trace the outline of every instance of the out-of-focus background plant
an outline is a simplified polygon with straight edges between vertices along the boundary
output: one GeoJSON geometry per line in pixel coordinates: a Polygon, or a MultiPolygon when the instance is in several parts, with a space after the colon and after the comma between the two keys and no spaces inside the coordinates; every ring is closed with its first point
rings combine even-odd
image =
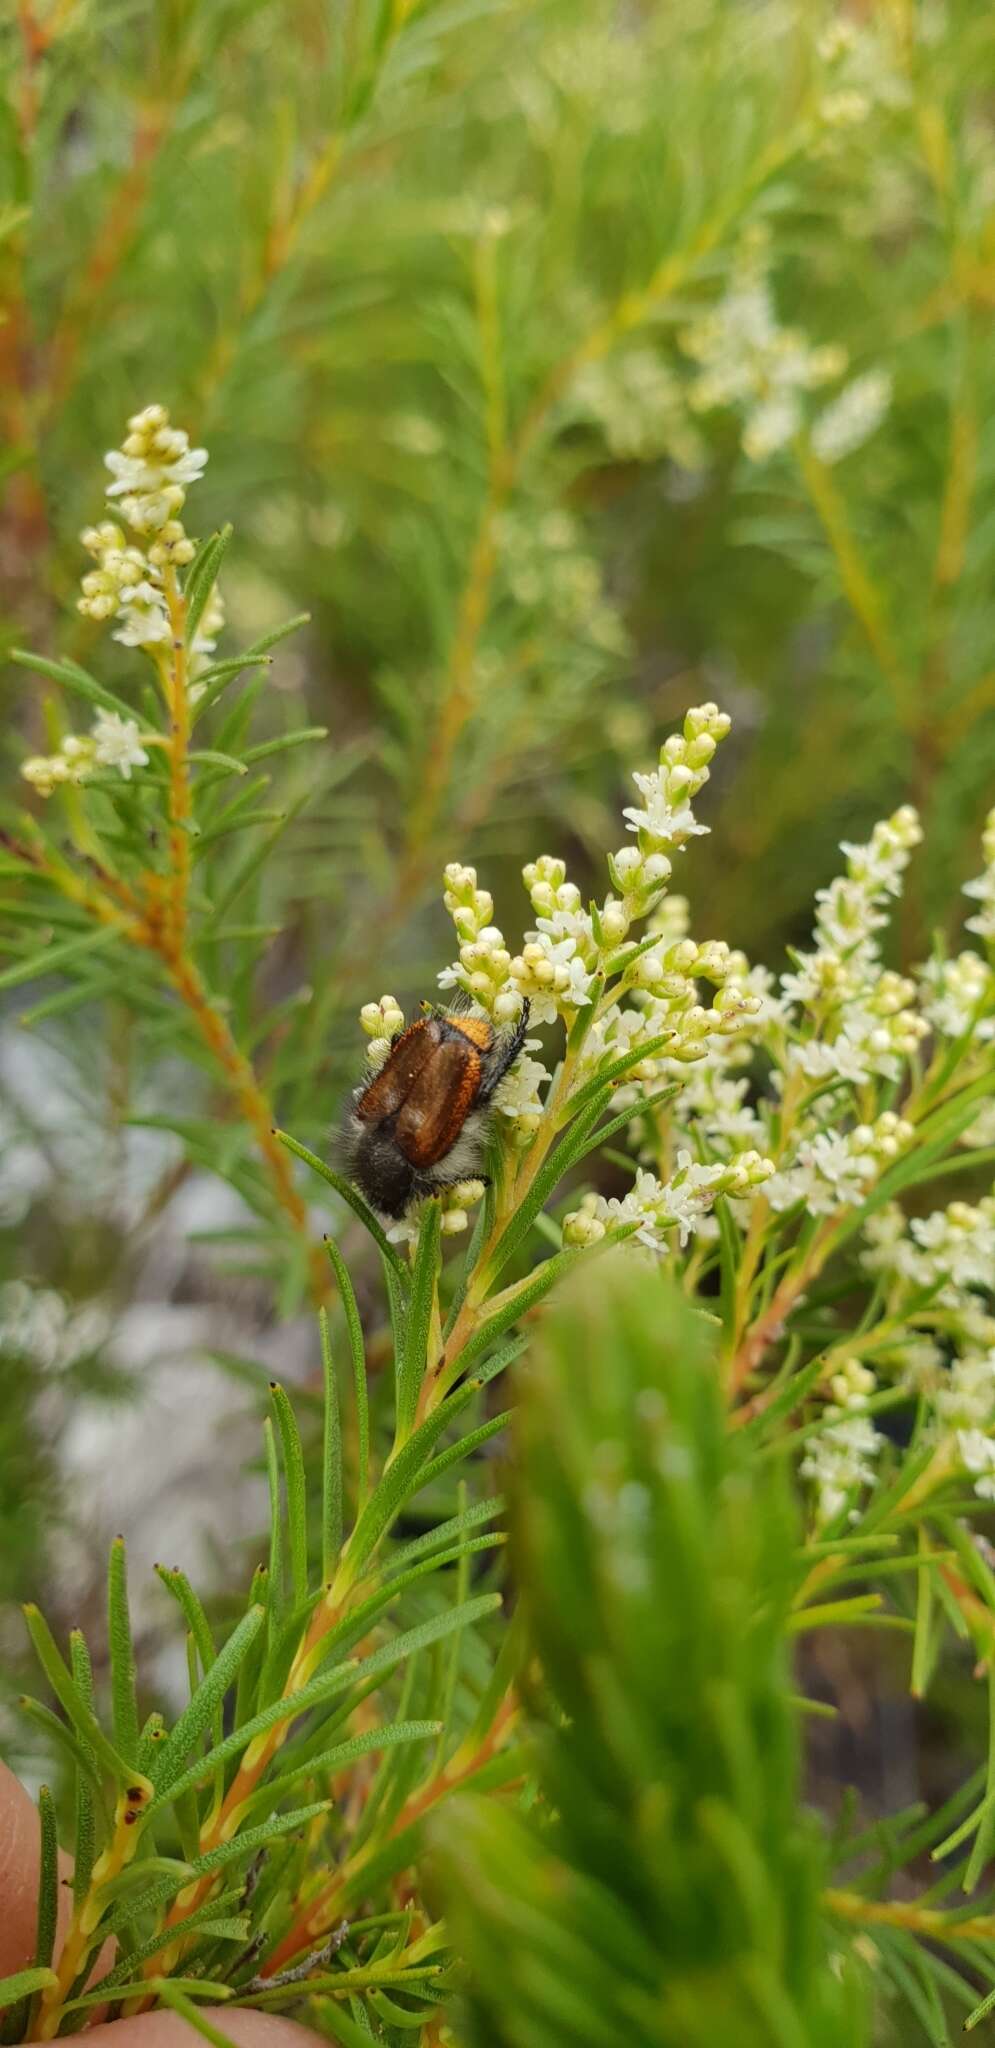
{"type": "MultiPolygon", "coordinates": [[[[390,987],[410,1014],[448,950],[437,880],[446,862],[474,860],[504,917],[522,864],[548,844],[592,891],[628,774],[692,704],[715,697],[734,716],[689,882],[694,929],[775,965],[810,933],[812,893],[839,870],[838,848],[911,799],[921,812],[928,854],[911,868],[888,964],[908,969],[952,923],[995,783],[995,641],[990,594],[995,487],[995,371],[987,338],[995,283],[995,21],[969,0],[645,4],[501,0],[169,0],[166,5],[19,0],[0,25],[0,412],[3,422],[0,582],[2,644],[43,658],[2,668],[10,803],[37,809],[19,763],[52,755],[78,708],[60,665],[96,662],[97,619],[76,612],[84,529],[103,517],[95,458],[152,399],[211,451],[194,530],[238,522],[220,577],[229,623],[213,631],[221,661],[306,610],[310,622],[241,681],[228,746],[258,750],[239,786],[219,784],[206,859],[222,939],[201,959],[262,1090],[252,1116],[184,1013],[84,956],[40,975],[35,915],[14,905],[0,977],[0,1638],[8,1692],[20,1684],[20,1600],[45,1587],[53,1620],[89,1622],[99,1597],[101,1540],[124,1522],[138,1572],[171,1540],[182,1564],[206,1566],[223,1609],[236,1551],[264,1518],[251,1412],[272,1369],[312,1393],[314,1266],[260,1159],[263,1109],[321,1155],[357,1063],[355,1010],[390,987]]],[[[819,1648],[823,1666],[868,1745],[903,1797],[939,1771],[928,1732],[875,1663],[819,1648]]],[[[167,1687],[173,1674],[155,1601],[136,1607],[138,1661],[167,1687]]],[[[978,1742],[976,1689],[951,1679],[934,1712],[978,1742]]],[[[357,1236],[356,1286],[377,1359],[378,1279],[357,1236]]],[[[103,638],[99,674],[122,689],[139,656],[103,638]]],[[[3,1744],[32,1766],[31,1740],[11,1712],[3,1744]]]]}

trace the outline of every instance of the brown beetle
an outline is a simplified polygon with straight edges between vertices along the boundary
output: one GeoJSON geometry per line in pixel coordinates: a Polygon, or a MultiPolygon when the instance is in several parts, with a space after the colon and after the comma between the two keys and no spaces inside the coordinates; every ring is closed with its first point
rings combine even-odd
{"type": "Polygon", "coordinates": [[[386,1062],[355,1091],[346,1123],[345,1146],[349,1174],[372,1207],[384,1215],[399,1220],[414,1201],[469,1178],[487,1179],[482,1170],[485,1155],[488,1113],[496,1088],[521,1051],[528,1027],[529,1005],[526,1001],[514,1030],[498,1034],[487,1017],[458,1009],[435,1009],[394,1035],[386,1062]]]}

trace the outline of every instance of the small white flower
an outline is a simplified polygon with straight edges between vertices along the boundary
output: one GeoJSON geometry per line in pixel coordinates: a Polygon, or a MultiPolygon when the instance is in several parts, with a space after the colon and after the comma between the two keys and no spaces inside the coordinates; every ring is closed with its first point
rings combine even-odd
{"type": "Polygon", "coordinates": [[[501,1114],[515,1121],[523,1117],[532,1118],[543,1109],[540,1091],[548,1087],[550,1076],[545,1066],[539,1061],[531,1057],[531,1052],[539,1047],[539,1040],[528,1040],[524,1049],[499,1085],[494,1097],[495,1106],[501,1114]]]}
{"type": "Polygon", "coordinates": [[[946,1423],[965,1430],[995,1421],[995,1349],[980,1353],[971,1353],[955,1359],[948,1373],[935,1392],[934,1399],[936,1410],[946,1423]]]}
{"type": "Polygon", "coordinates": [[[100,766],[118,769],[124,780],[130,780],[132,768],[146,765],[150,757],[142,746],[137,721],[123,719],[118,713],[101,711],[91,730],[95,759],[100,766]]]}
{"type": "Polygon", "coordinates": [[[743,239],[729,288],[713,308],[680,336],[681,347],[702,366],[689,391],[689,402],[696,411],[735,406],[743,419],[742,446],[748,459],[760,462],[786,446],[804,425],[803,395],[840,376],[846,368],[846,353],[837,347],[813,347],[802,332],[778,324],[767,273],[768,245],[766,236],[755,234],[743,239]]]}
{"type": "Polygon", "coordinates": [[[974,1492],[981,1498],[995,1499],[995,1441],[977,1428],[957,1432],[957,1446],[965,1471],[975,1478],[974,1492]]]}
{"type": "Polygon", "coordinates": [[[990,1005],[995,990],[991,968],[977,953],[965,951],[951,960],[932,959],[921,971],[923,1012],[935,1030],[953,1039],[972,1028],[977,1042],[985,1042],[995,1036],[995,1015],[981,1016],[980,1012],[986,1004],[990,1005]]]}
{"type": "MultiPolygon", "coordinates": [[[[157,452],[153,440],[147,455],[129,455],[120,451],[109,451],[105,457],[105,465],[115,479],[106,492],[109,498],[131,494],[144,496],[161,492],[165,487],[174,486],[184,490],[202,477],[208,458],[206,449],[185,447],[181,450],[157,452]]],[[[186,443],[185,433],[181,439],[186,443]]]]}
{"type": "MultiPolygon", "coordinates": [[[[872,1460],[880,1454],[884,1441],[869,1417],[847,1414],[845,1419],[834,1420],[811,1441],[800,1467],[801,1476],[814,1480],[819,1490],[819,1520],[824,1521],[834,1520],[857,1489],[875,1484],[877,1475],[872,1460]]],[[[831,1407],[825,1411],[828,1417],[841,1416],[841,1410],[831,1407]]]]}
{"type": "Polygon", "coordinates": [[[704,834],[709,829],[695,820],[690,804],[685,800],[674,805],[661,787],[658,773],[645,775],[635,772],[633,779],[644,798],[644,807],[625,807],[623,817],[634,829],[648,832],[653,838],[676,844],[689,836],[704,834]]]}

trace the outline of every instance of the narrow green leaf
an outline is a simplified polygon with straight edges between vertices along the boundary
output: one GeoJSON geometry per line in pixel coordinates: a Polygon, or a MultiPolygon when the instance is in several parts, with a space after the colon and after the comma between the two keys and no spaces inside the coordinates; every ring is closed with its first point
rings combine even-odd
{"type": "MultiPolygon", "coordinates": [[[[111,1901],[123,1901],[126,1895],[134,1892],[150,1876],[158,1878],[161,1874],[174,1889],[181,1887],[192,1874],[192,1864],[180,1857],[150,1854],[126,1866],[101,1887],[102,1896],[111,1901]]],[[[105,1925],[99,1932],[105,1933],[109,1930],[105,1925]]],[[[132,1911],[129,1900],[128,1913],[132,1911]]]]}
{"type": "Polygon", "coordinates": [[[294,1605],[306,1600],[308,1589],[307,1494],[303,1453],[297,1421],[286,1391],[275,1381],[270,1381],[270,1392],[281,1444],[286,1493],[292,1591],[294,1605]]]}
{"type": "Polygon", "coordinates": [[[500,1607],[503,1599],[499,1593],[481,1595],[443,1612],[401,1633],[360,1662],[356,1676],[365,1679],[380,1672],[392,1670],[406,1658],[462,1629],[469,1627],[500,1607]]]}
{"type": "Polygon", "coordinates": [[[372,2035],[368,2027],[361,2025],[341,2007],[328,2000],[323,2002],[321,2028],[332,2040],[341,2044],[341,2048],[371,2048],[372,2035]]]}
{"type": "Polygon", "coordinates": [[[271,1420],[267,1417],[263,1425],[264,1448],[269,1498],[270,1527],[269,1571],[267,1609],[270,1636],[281,1616],[284,1600],[283,1535],[283,1514],[278,1453],[275,1434],[271,1420]]]}
{"type": "Polygon", "coordinates": [[[246,658],[250,659],[267,653],[270,649],[295,632],[310,623],[311,614],[305,611],[293,616],[282,624],[268,631],[254,642],[246,652],[246,658]]]}
{"type": "Polygon", "coordinates": [[[163,1584],[180,1606],[196,1645],[204,1673],[214,1662],[217,1654],[215,1642],[202,1603],[185,1574],[177,1568],[171,1568],[156,1564],[154,1569],[163,1584]]]}
{"type": "MultiPolygon", "coordinates": [[[[524,1333],[518,1333],[482,1364],[477,1364],[474,1371],[474,1383],[479,1389],[488,1384],[520,1356],[526,1347],[528,1340],[524,1333]]],[[[463,1375],[465,1368],[464,1352],[459,1352],[439,1372],[436,1383],[438,1392],[447,1392],[463,1375]]]]}
{"type": "Polygon", "coordinates": [[[243,758],[246,765],[253,764],[274,754],[311,742],[320,742],[328,737],[328,728],[322,725],[299,729],[271,740],[254,745],[245,751],[243,758]]]}
{"type": "Polygon", "coordinates": [[[875,1592],[794,1611],[787,1618],[785,1626],[788,1634],[797,1634],[827,1626],[844,1626],[862,1617],[878,1614],[882,1604],[881,1596],[875,1592]]]}
{"type": "Polygon", "coordinates": [[[336,1654],[355,1645],[369,1634],[372,1624],[412,1586],[421,1580],[435,1576],[467,1554],[473,1556],[503,1546],[507,1540],[505,1532],[492,1532],[436,1552],[403,1570],[383,1576],[372,1594],[355,1606],[350,1605],[347,1618],[340,1622],[335,1632],[336,1654]]]}
{"type": "Polygon", "coordinates": [[[120,935],[116,929],[101,925],[64,942],[44,948],[0,973],[0,991],[28,982],[61,970],[67,965],[88,954],[103,950],[116,943],[120,935]]]}
{"type": "MultiPolygon", "coordinates": [[[[168,1568],[158,1564],[154,1568],[166,1588],[177,1601],[187,1622],[190,1642],[194,1645],[200,1661],[201,1672],[205,1675],[214,1663],[217,1655],[216,1645],[200,1599],[184,1573],[177,1568],[168,1568]]],[[[211,1743],[215,1746],[221,1741],[223,1732],[223,1712],[220,1700],[216,1705],[211,1722],[211,1743]]],[[[224,1793],[223,1774],[218,1772],[215,1779],[214,1796],[216,1803],[220,1803],[224,1793]]],[[[150,1759],[159,1743],[150,1748],[150,1759]]],[[[192,1680],[191,1691],[196,1681],[192,1680]]]]}
{"type": "Polygon", "coordinates": [[[918,1546],[917,1595],[911,1678],[911,1690],[914,1697],[923,1699],[927,1690],[934,1662],[936,1645],[933,1622],[934,1608],[934,1566],[931,1560],[929,1536],[926,1527],[921,1524],[918,1530],[918,1546]]]}
{"type": "MultiPolygon", "coordinates": [[[[199,2011],[193,1999],[184,1991],[177,1988],[177,1982],[168,1978],[148,1979],[147,1988],[167,2006],[185,2020],[189,2027],[209,2044],[209,2048],[238,2048],[232,2039],[199,2011]]],[[[199,1995],[218,1996],[211,1987],[195,1984],[187,1987],[199,1995]]]]}
{"type": "Polygon", "coordinates": [[[662,1087],[648,1094],[644,1095],[611,1118],[607,1124],[600,1126],[571,1148],[569,1163],[571,1169],[592,1152],[599,1151],[636,1118],[651,1111],[662,1107],[680,1092],[682,1084],[678,1081],[662,1087]]]}
{"type": "Polygon", "coordinates": [[[505,1509],[505,1496],[496,1495],[470,1506],[466,1511],[443,1522],[391,1553],[389,1560],[389,1569],[392,1573],[436,1550],[446,1549],[454,1537],[459,1538],[472,1529],[494,1518],[505,1509]]]}
{"type": "Polygon", "coordinates": [[[198,722],[237,677],[252,668],[268,670],[272,664],[268,656],[246,654],[213,663],[198,676],[197,680],[201,693],[192,709],[193,723],[198,722]]]}
{"type": "Polygon", "coordinates": [[[306,1164],[340,1195],[360,1220],[376,1243],[383,1257],[406,1288],[408,1283],[408,1271],[396,1248],[388,1239],[373,1212],[349,1181],[283,1130],[277,1129],[275,1135],[288,1150],[306,1164]]]}
{"type": "Polygon", "coordinates": [[[413,1268],[410,1300],[405,1318],[402,1345],[396,1359],[395,1402],[395,1444],[403,1443],[410,1434],[417,1408],[419,1395],[428,1364],[428,1348],[438,1279],[441,1230],[441,1202],[435,1198],[424,1203],[413,1268]]]}
{"type": "Polygon", "coordinates": [[[214,930],[222,926],[233,903],[268,860],[280,838],[296,819],[308,800],[309,792],[305,792],[296,802],[287,806],[279,822],[267,833],[262,835],[248,851],[215,897],[213,915],[201,936],[210,936],[214,930]]]}
{"type": "Polygon", "coordinates": [[[501,1297],[460,1352],[446,1367],[446,1379],[456,1365],[462,1374],[489,1349],[490,1345],[524,1314],[538,1303],[561,1276],[580,1259],[591,1260],[591,1251],[580,1247],[569,1247],[542,1263],[530,1278],[501,1297]]]}
{"type": "MultiPolygon", "coordinates": [[[[435,1457],[424,1467],[419,1479],[419,1486],[424,1488],[433,1484],[445,1471],[472,1454],[495,1436],[501,1433],[511,1418],[513,1411],[507,1410],[493,1417],[468,1433],[435,1457]]],[[[478,1392],[477,1384],[472,1384],[472,1392],[478,1392]]]]}
{"type": "Polygon", "coordinates": [[[963,2023],[963,2029],[965,2033],[972,2030],[995,2009],[995,1987],[969,2013],[963,2023]]]}
{"type": "Polygon", "coordinates": [[[140,1734],[138,1755],[140,1772],[144,1775],[148,1775],[156,1750],[167,1736],[168,1732],[163,1715],[154,1709],[147,1719],[140,1734]]]}
{"type": "Polygon", "coordinates": [[[180,1777],[181,1768],[190,1750],[209,1726],[215,1706],[223,1699],[265,1618],[263,1608],[255,1605],[243,1618],[220,1651],[196,1692],[156,1755],[150,1777],[156,1793],[156,1803],[161,1804],[180,1777]]]}
{"type": "Polygon", "coordinates": [[[188,569],[184,582],[184,595],[187,607],[186,628],[188,645],[192,645],[199,624],[216,582],[222,560],[232,535],[232,525],[226,524],[222,529],[203,542],[188,569]]]}
{"type": "Polygon", "coordinates": [[[58,1982],[55,1972],[49,1968],[30,1967],[0,1979],[0,2010],[5,2010],[22,1999],[38,1992],[54,1988],[58,1982]]]}
{"type": "Polygon", "coordinates": [[[248,769],[245,762],[239,758],[216,749],[197,749],[191,751],[188,757],[191,763],[224,770],[226,774],[247,775],[248,769]]]}
{"type": "Polygon", "coordinates": [[[989,1663],[988,1674],[988,1697],[989,1715],[986,1793],[978,1828],[962,1883],[962,1889],[968,1896],[974,1891],[990,1860],[995,1832],[995,1668],[989,1663]]]}
{"type": "Polygon", "coordinates": [[[244,1750],[256,1737],[289,1720],[296,1719],[312,1707],[324,1703],[340,1692],[349,1690],[355,1680],[358,1667],[357,1660],[352,1660],[324,1669],[292,1695],[282,1697],[249,1718],[231,1734],[208,1756],[199,1758],[187,1769],[169,1792],[157,1797],[147,1812],[151,1816],[169,1804],[174,1792],[177,1796],[201,1784],[218,1765],[225,1765],[244,1750]]]}
{"type": "Polygon", "coordinates": [[[430,1451],[441,1434],[464,1408],[475,1389],[467,1387],[445,1401],[426,1419],[392,1458],[373,1494],[356,1522],[343,1553],[339,1576],[348,1585],[354,1582],[389,1526],[420,1482],[419,1477],[430,1451]]]}
{"type": "Polygon", "coordinates": [[[128,1607],[125,1544],[119,1535],[111,1544],[108,1578],[108,1626],[113,1735],[116,1748],[128,1764],[137,1764],[139,1722],[136,1693],[136,1670],[128,1607]]]}
{"type": "Polygon", "coordinates": [[[134,1771],[109,1741],[80,1692],[60,1654],[46,1622],[37,1607],[29,1603],[23,1610],[32,1642],[53,1691],[69,1717],[79,1736],[91,1745],[100,1763],[120,1783],[125,1784],[134,1776],[134,1771]]]}
{"type": "Polygon", "coordinates": [[[17,1701],[18,1709],[67,1757],[76,1772],[88,1773],[91,1795],[100,1796],[101,1786],[92,1751],[81,1739],[74,1728],[44,1704],[23,1694],[17,1701]]]}
{"type": "Polygon", "coordinates": [[[98,707],[115,712],[127,719],[133,719],[135,715],[134,707],[110,691],[71,660],[55,661],[22,649],[11,649],[10,658],[17,664],[57,682],[72,692],[98,707]]]}
{"type": "Polygon", "coordinates": [[[537,1174],[524,1201],[519,1203],[488,1260],[486,1269],[488,1285],[492,1285],[498,1274],[524,1243],[532,1229],[535,1219],[572,1163],[575,1156],[582,1157],[586,1139],[610,1098],[610,1090],[604,1089],[596,1092],[572,1122],[537,1174]]]}
{"type": "MultiPolygon", "coordinates": [[[[99,1787],[92,1747],[73,1734],[73,1739],[79,1743],[80,1754],[76,1764],[75,1779],[75,1811],[73,1889],[74,1903],[77,1907],[88,1891],[96,1849],[94,1787],[99,1787]]],[[[81,1696],[92,1711],[93,1699],[92,1668],[86,1643],[81,1630],[75,1629],[70,1635],[70,1670],[81,1696]]]]}
{"type": "MultiPolygon", "coordinates": [[[[174,1797],[203,1782],[213,1769],[241,1753],[256,1737],[331,1700],[337,1693],[348,1690],[358,1681],[373,1680],[412,1654],[447,1635],[453,1627],[464,1627],[500,1605],[501,1596],[493,1593],[466,1604],[466,1611],[448,1610],[397,1636],[361,1662],[354,1659],[320,1671],[295,1693],[275,1701],[230,1735],[210,1757],[198,1758],[167,1793],[157,1796],[147,1815],[152,1816],[174,1797]]],[[[188,1874],[199,1875],[216,1867],[217,1850],[191,1863],[188,1874]]],[[[235,1843],[258,1847],[259,1829],[238,1836],[235,1843]]],[[[327,1802],[307,1812],[324,1811],[327,1802]]]]}
{"type": "Polygon", "coordinates": [[[258,1690],[266,1645],[276,1621],[270,1618],[271,1597],[268,1564],[257,1564],[250,1585],[246,1611],[250,1611],[257,1605],[262,1606],[267,1613],[267,1628],[265,1636],[260,1635],[239,1668],[236,1685],[233,1722],[236,1729],[241,1728],[258,1705],[258,1690]]]}
{"type": "MultiPolygon", "coordinates": [[[[445,1756],[446,1746],[451,1726],[459,1672],[461,1645],[461,1632],[457,1631],[452,1637],[442,1689],[440,1712],[441,1726],[435,1762],[436,1771],[441,1769],[445,1756]]],[[[458,1561],[454,1603],[455,1607],[466,1606],[470,1581],[470,1548],[465,1546],[458,1561]]],[[[457,1493],[458,1519],[465,1517],[467,1506],[467,1490],[465,1480],[460,1480],[457,1493]]]]}
{"type": "MultiPolygon", "coordinates": [[[[208,1901],[184,1917],[183,1928],[184,1936],[197,1931],[221,1938],[229,1938],[224,1930],[230,1927],[233,1938],[244,1938],[241,1930],[249,1930],[248,1918],[226,1917],[230,1908],[238,1907],[243,1897],[243,1887],[239,1886],[208,1901]],[[239,1936],[235,1936],[235,1929],[239,1930],[239,1936]]],[[[175,1927],[162,1927],[146,1941],[128,1952],[99,1983],[104,1995],[133,1975],[138,1966],[176,1940],[175,1927]]]]}
{"type": "MultiPolygon", "coordinates": [[[[222,1979],[175,1976],[167,1980],[173,1990],[221,2002],[232,1996],[232,1987],[222,1979]]],[[[132,1997],[144,1997],[163,1980],[152,1978],[136,1978],[132,1972],[117,1987],[118,1996],[122,2001],[132,1997]]],[[[100,1988],[67,2000],[64,2010],[68,2012],[85,2012],[106,2002],[106,1990],[103,1984],[100,1988]]]]}
{"type": "Polygon", "coordinates": [[[332,1353],[327,1311],[323,1306],[318,1315],[322,1359],[324,1396],[322,1486],[322,1577],[326,1584],[330,1582],[337,1566],[342,1546],[343,1530],[343,1494],[342,1443],[337,1384],[332,1353]]]}
{"type": "Polygon", "coordinates": [[[331,1775],[367,1754],[429,1740],[439,1734],[442,1724],[436,1720],[391,1722],[364,1732],[308,1759],[261,1788],[268,1796],[281,1798],[295,1785],[305,1781],[331,1775]]]}
{"type": "MultiPolygon", "coordinates": [[[[209,1874],[244,1856],[251,1855],[267,1843],[304,1827],[320,1815],[329,1811],[332,1803],[329,1799],[308,1804],[289,1813],[273,1816],[257,1827],[243,1830],[233,1838],[192,1861],[189,1867],[191,1877],[196,1878],[209,1874]]],[[[133,1909],[137,1917],[140,1908],[137,1904],[133,1909]]]]}
{"type": "MultiPolygon", "coordinates": [[[[40,1834],[39,1869],[36,1912],[35,1967],[40,1970],[50,1970],[53,1959],[58,1918],[59,1882],[57,1823],[55,1804],[49,1788],[45,1784],[39,1788],[38,1803],[40,1834]]],[[[28,2022],[29,2031],[37,2008],[35,2002],[40,1994],[36,1992],[28,2022]]]]}
{"type": "Polygon", "coordinates": [[[570,1097],[568,1112],[572,1118],[589,1104],[593,1096],[620,1081],[637,1065],[662,1053],[673,1044],[673,1031],[668,1031],[635,1047],[598,1069],[597,1074],[570,1097]]]}

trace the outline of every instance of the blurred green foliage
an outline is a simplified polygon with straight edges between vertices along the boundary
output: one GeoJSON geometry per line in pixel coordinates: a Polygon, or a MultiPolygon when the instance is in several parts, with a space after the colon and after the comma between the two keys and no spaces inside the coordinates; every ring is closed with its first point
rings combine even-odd
{"type": "Polygon", "coordinates": [[[9,632],[61,642],[79,561],[75,531],[93,511],[93,457],[134,405],[161,397],[213,454],[206,515],[242,514],[229,594],[240,625],[306,603],[316,619],[310,649],[278,678],[367,756],[353,795],[302,825],[291,891],[309,960],[350,1006],[370,982],[369,916],[395,959],[443,856],[476,852],[500,867],[531,851],[539,823],[569,851],[592,841],[625,767],[706,683],[739,713],[740,747],[700,888],[716,930],[755,949],[792,930],[839,837],[911,793],[925,806],[937,870],[910,916],[907,945],[918,947],[979,822],[995,711],[987,564],[992,505],[990,351],[993,23],[985,8],[894,0],[868,13],[782,0],[748,8],[698,0],[618,11],[600,0],[411,5],[409,0],[96,6],[81,0],[26,0],[4,32],[3,377],[8,449],[3,558],[9,632]],[[758,463],[744,456],[728,409],[688,418],[684,330],[727,286],[744,228],[767,225],[771,288],[781,323],[893,377],[894,401],[880,429],[819,486],[792,442],[758,463]]]}
{"type": "Polygon", "coordinates": [[[700,1319],[655,1276],[603,1272],[557,1308],[539,1345],[522,1412],[514,1486],[517,1573],[536,1659],[549,1690],[539,1760],[540,1798],[531,1819],[483,1799],[468,1800],[436,1830],[453,1920],[469,1964],[472,2039],[484,2048],[623,2047],[696,2048],[722,2040],[747,2048],[866,2042],[866,2000],[855,1955],[844,1961],[818,1911],[828,1856],[799,1800],[799,1763],[785,1652],[788,1611],[797,1584],[794,1516],[779,1474],[747,1460],[726,1426],[714,1363],[700,1319]]]}
{"type": "MultiPolygon", "coordinates": [[[[75,616],[82,525],[99,515],[96,463],[134,407],[160,398],[212,455],[199,511],[203,531],[238,516],[223,581],[238,645],[306,607],[311,630],[281,652],[254,706],[266,738],[318,719],[331,739],[281,762],[270,794],[293,822],[244,886],[247,951],[215,963],[280,1119],[320,1151],[356,1053],[350,1018],[386,981],[407,1001],[428,993],[442,950],[428,908],[443,861],[477,859],[502,916],[515,868],[548,844],[590,874],[630,768],[654,756],[661,729],[699,697],[717,695],[736,719],[696,869],[696,927],[773,961],[807,926],[812,891],[836,869],[835,845],[910,796],[923,809],[931,864],[909,897],[900,953],[918,959],[973,861],[995,755],[995,668],[989,566],[995,504],[994,373],[987,337],[995,280],[995,18],[972,0],[883,0],[876,7],[712,0],[618,6],[592,0],[21,0],[0,25],[0,421],[3,435],[0,570],[3,643],[87,660],[93,628],[75,616]],[[759,455],[746,452],[743,402],[704,404],[689,334],[732,297],[746,250],[759,248],[778,336],[847,352],[831,394],[805,389],[793,431],[759,455]],[[873,433],[836,462],[818,456],[823,407],[864,372],[887,375],[892,397],[873,433]]],[[[82,1301],[109,1279],[126,1299],[138,1256],[185,1175],[204,1167],[246,1189],[252,1144],[211,1073],[106,992],[69,1025],[55,1010],[31,1023],[69,1081],[63,1116],[78,1136],[71,1168],[43,1133],[48,1168],[0,1208],[0,1269],[82,1301]],[[122,1138],[134,1118],[177,1120],[177,1101],[215,1132],[207,1150],[183,1136],[120,1203],[122,1138]],[[117,1164],[88,1183],[79,1162],[107,1145],[117,1164]]],[[[18,1350],[7,1318],[3,1367],[9,1593],[21,1590],[51,1469],[39,1363],[18,1350]]],[[[10,664],[2,670],[9,784],[60,715],[60,691],[10,664]]],[[[794,1898],[767,1840],[758,1851],[776,1900],[803,1918],[810,1870],[794,1898]]],[[[707,1637],[764,1691],[755,1640],[707,1637]]],[[[790,1734],[780,1722],[768,1765],[782,1799],[793,1782],[790,1734]]],[[[0,1080],[12,1129],[25,1103],[3,1067],[0,1080]]],[[[745,1582],[773,1562],[748,1550],[736,1560],[745,1582]]],[[[525,1874],[539,1851],[524,1831],[513,1852],[525,1874]]],[[[583,1875],[588,1843],[558,1849],[583,1875]]],[[[90,1386],[98,1374],[88,1354],[71,1371],[90,1386]]],[[[21,990],[4,1040],[20,1039],[21,990]]],[[[133,672],[114,650],[107,680],[133,672]]]]}

